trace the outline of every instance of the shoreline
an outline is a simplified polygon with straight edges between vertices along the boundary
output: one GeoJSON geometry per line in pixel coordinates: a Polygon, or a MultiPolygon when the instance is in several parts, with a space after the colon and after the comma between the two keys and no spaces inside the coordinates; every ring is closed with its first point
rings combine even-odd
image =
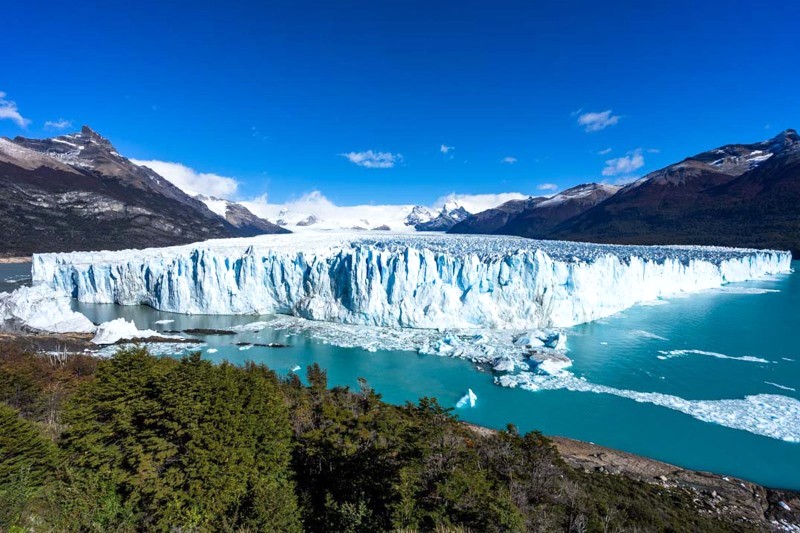
{"type": "Polygon", "coordinates": [[[32,256],[13,256],[11,257],[0,257],[0,264],[17,264],[28,263],[32,262],[32,256]]]}
{"type": "MultiPolygon", "coordinates": [[[[651,458],[587,442],[559,436],[545,435],[551,442],[563,460],[572,467],[587,474],[621,476],[641,482],[690,495],[701,513],[737,520],[775,531],[800,531],[800,491],[772,488],[732,476],[688,469],[651,458]]],[[[486,436],[497,433],[497,430],[462,421],[465,427],[479,435],[486,436]]]]}

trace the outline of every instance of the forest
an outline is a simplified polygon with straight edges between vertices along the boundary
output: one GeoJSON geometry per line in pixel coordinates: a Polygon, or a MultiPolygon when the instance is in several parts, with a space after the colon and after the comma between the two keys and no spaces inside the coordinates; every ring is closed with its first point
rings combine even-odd
{"type": "Polygon", "coordinates": [[[152,356],[143,347],[121,350],[113,358],[43,355],[6,343],[0,346],[0,529],[7,531],[123,532],[144,531],[204,532],[307,531],[345,532],[642,531],[744,531],[744,526],[699,513],[687,495],[621,476],[578,470],[567,465],[549,440],[537,431],[522,435],[511,425],[503,431],[482,430],[459,421],[452,411],[427,398],[400,406],[388,404],[362,379],[357,388],[329,387],[324,369],[310,365],[303,376],[281,377],[265,366],[251,363],[242,366],[209,363],[196,354],[179,359],[152,356]]]}

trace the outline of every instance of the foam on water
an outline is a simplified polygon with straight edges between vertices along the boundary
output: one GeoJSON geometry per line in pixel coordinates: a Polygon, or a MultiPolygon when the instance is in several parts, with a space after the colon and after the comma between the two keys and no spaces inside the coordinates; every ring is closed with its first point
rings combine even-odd
{"type": "Polygon", "coordinates": [[[656,340],[668,341],[669,339],[651,332],[643,330],[632,330],[631,333],[636,336],[643,338],[651,339],[656,340]]]}

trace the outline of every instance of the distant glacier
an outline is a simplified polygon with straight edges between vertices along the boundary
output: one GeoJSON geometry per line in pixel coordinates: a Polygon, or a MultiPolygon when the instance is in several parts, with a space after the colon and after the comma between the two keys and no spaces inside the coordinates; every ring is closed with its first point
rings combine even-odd
{"type": "Polygon", "coordinates": [[[791,254],[780,251],[678,246],[614,246],[493,236],[400,234],[322,233],[299,235],[266,235],[252,238],[215,240],[175,247],[109,252],[81,252],[34,255],[32,279],[83,302],[149,306],[164,311],[191,314],[288,314],[307,319],[384,327],[535,329],[571,326],[609,316],[639,303],[790,271],[791,254]]]}

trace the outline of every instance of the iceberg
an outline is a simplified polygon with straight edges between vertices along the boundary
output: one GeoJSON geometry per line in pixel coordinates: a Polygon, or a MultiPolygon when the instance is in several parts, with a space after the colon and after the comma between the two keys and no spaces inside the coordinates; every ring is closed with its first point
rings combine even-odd
{"type": "Polygon", "coordinates": [[[22,287],[10,293],[0,293],[0,330],[27,331],[57,333],[93,333],[97,327],[85,316],[71,309],[71,302],[69,296],[43,285],[28,287],[22,287]]]}
{"type": "Polygon", "coordinates": [[[463,408],[467,406],[471,407],[475,407],[477,397],[470,387],[467,393],[461,398],[459,400],[456,405],[457,408],[463,408]]]}
{"type": "Polygon", "coordinates": [[[156,331],[150,330],[139,330],[136,326],[133,321],[127,321],[123,318],[117,318],[117,319],[103,323],[97,326],[95,335],[91,342],[100,345],[104,345],[115,344],[122,340],[144,339],[154,337],[174,339],[181,339],[181,337],[171,336],[164,335],[156,331]]]}
{"type": "Polygon", "coordinates": [[[479,235],[326,233],[295,235],[266,235],[243,239],[224,239],[174,247],[110,252],[81,252],[34,255],[32,279],[81,302],[147,305],[159,310],[188,314],[287,314],[306,319],[359,325],[410,328],[480,328],[526,330],[568,327],[612,315],[636,304],[790,271],[790,252],[683,246],[616,246],[479,235]]]}

